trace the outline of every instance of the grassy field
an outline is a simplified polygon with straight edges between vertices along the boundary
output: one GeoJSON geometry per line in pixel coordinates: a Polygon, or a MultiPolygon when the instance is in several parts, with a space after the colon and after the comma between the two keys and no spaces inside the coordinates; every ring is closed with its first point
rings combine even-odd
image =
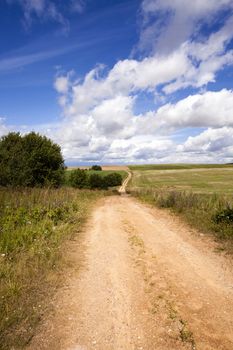
{"type": "Polygon", "coordinates": [[[133,170],[134,175],[131,183],[131,187],[160,189],[163,188],[166,190],[190,190],[196,193],[212,193],[233,194],[233,167],[209,168],[200,168],[178,169],[158,170],[144,169],[140,170],[137,166],[137,170],[133,170]]]}
{"type": "Polygon", "coordinates": [[[35,189],[13,190],[0,188],[0,316],[0,349],[10,349],[23,348],[32,336],[36,325],[46,309],[48,297],[55,291],[60,282],[61,270],[64,264],[62,251],[65,241],[79,233],[91,207],[95,200],[108,193],[101,191],[77,190],[69,188],[53,189],[35,189]]]}
{"type": "Polygon", "coordinates": [[[187,165],[178,165],[173,165],[158,165],[134,166],[130,167],[133,173],[133,176],[128,190],[134,195],[149,203],[154,204],[162,208],[168,208],[181,215],[186,219],[188,223],[205,232],[212,233],[217,237],[225,241],[225,245],[227,249],[233,251],[233,166],[220,165],[187,165]]]}
{"type": "Polygon", "coordinates": [[[141,171],[148,170],[173,170],[192,169],[206,169],[211,168],[209,169],[224,168],[233,167],[233,164],[148,164],[144,165],[133,165],[129,166],[130,169],[135,171],[137,170],[141,171]]]}

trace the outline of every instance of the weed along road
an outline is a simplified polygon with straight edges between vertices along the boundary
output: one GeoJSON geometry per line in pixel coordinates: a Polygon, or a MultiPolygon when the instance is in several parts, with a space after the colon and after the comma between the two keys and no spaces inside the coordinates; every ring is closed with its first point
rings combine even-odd
{"type": "Polygon", "coordinates": [[[229,260],[216,251],[216,244],[211,238],[204,236],[189,228],[176,217],[164,211],[146,206],[130,196],[115,196],[102,198],[93,211],[82,237],[71,244],[70,251],[73,261],[78,268],[71,271],[62,289],[58,292],[53,301],[53,311],[43,322],[27,349],[72,350],[132,350],[176,350],[188,349],[211,350],[233,350],[233,276],[229,260]],[[80,248],[84,253],[80,258],[80,248]]]}

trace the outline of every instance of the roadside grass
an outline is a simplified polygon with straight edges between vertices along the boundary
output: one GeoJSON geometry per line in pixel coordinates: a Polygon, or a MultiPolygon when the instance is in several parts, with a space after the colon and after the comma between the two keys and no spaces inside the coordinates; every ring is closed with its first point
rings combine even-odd
{"type": "Polygon", "coordinates": [[[0,188],[0,316],[0,346],[1,350],[10,349],[21,349],[29,342],[34,333],[36,325],[39,321],[48,305],[49,298],[61,282],[61,272],[64,265],[63,248],[66,241],[79,233],[86,219],[91,206],[97,199],[112,192],[83,190],[78,190],[69,188],[53,189],[20,189],[16,190],[0,188]]]}
{"type": "Polygon", "coordinates": [[[143,200],[161,208],[167,208],[184,217],[188,223],[205,233],[212,233],[223,242],[223,247],[229,252],[233,252],[233,221],[231,218],[231,211],[233,214],[233,167],[227,167],[223,168],[214,168],[188,169],[176,170],[172,169],[164,170],[145,170],[141,171],[137,170],[133,171],[133,176],[128,191],[143,200]]]}

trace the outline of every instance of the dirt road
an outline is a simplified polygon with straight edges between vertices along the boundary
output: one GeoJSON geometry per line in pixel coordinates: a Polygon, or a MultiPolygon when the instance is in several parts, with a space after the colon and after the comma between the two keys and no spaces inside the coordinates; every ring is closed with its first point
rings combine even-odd
{"type": "Polygon", "coordinates": [[[80,248],[84,253],[83,266],[69,276],[65,286],[59,291],[54,300],[54,312],[43,323],[38,333],[33,339],[28,349],[69,350],[140,350],[180,350],[184,349],[215,350],[233,350],[233,276],[229,261],[219,253],[215,251],[216,245],[211,239],[190,229],[175,217],[163,211],[148,207],[127,196],[115,196],[103,199],[94,211],[86,229],[81,248],[79,241],[74,242],[71,253],[76,265],[80,266],[80,248]]]}
{"type": "Polygon", "coordinates": [[[126,193],[126,189],[128,184],[131,179],[132,175],[130,171],[127,170],[128,175],[123,182],[118,191],[120,194],[124,194],[126,193]]]}

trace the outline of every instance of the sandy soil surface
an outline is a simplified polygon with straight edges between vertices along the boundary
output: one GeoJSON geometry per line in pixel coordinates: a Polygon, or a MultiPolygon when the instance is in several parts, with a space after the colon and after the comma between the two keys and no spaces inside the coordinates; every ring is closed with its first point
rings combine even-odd
{"type": "Polygon", "coordinates": [[[209,238],[187,227],[176,217],[164,211],[149,207],[126,195],[104,198],[93,212],[85,231],[82,244],[75,240],[70,253],[73,261],[80,267],[80,248],[84,254],[81,268],[75,270],[67,277],[66,284],[57,294],[53,301],[54,311],[43,322],[28,348],[32,350],[42,349],[57,350],[137,350],[181,350],[185,349],[216,350],[233,350],[233,276],[230,260],[216,251],[216,244],[209,238]]]}

